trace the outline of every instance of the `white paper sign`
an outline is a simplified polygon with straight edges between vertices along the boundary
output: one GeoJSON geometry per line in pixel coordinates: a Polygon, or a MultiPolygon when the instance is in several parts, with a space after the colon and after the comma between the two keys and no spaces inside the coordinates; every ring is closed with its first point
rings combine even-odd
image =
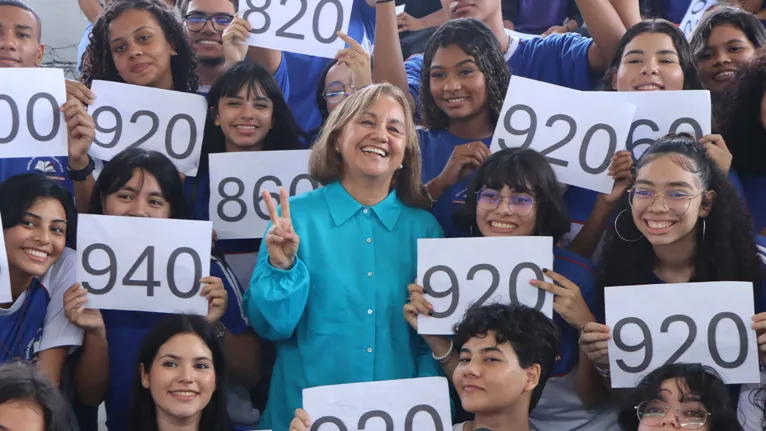
{"type": "Polygon", "coordinates": [[[595,92],[591,94],[603,99],[602,103],[606,106],[610,106],[615,101],[631,103],[636,107],[633,121],[626,142],[626,148],[638,159],[655,140],[664,136],[669,133],[689,133],[699,139],[711,133],[711,103],[709,90],[683,90],[681,91],[641,91],[619,92],[595,92]]]}
{"type": "Polygon", "coordinates": [[[511,80],[498,123],[495,130],[491,146],[493,152],[512,147],[531,148],[547,158],[560,182],[604,193],[610,193],[614,182],[608,174],[612,156],[618,151],[624,149],[635,110],[632,104],[616,101],[606,106],[593,92],[582,92],[521,77],[515,75],[511,80]]]}
{"type": "Polygon", "coordinates": [[[709,282],[610,287],[605,288],[606,325],[612,330],[612,338],[608,344],[612,387],[634,387],[641,378],[653,370],[667,363],[686,362],[701,363],[717,370],[727,384],[759,383],[759,363],[755,331],[751,327],[754,306],[753,285],[748,282],[709,282]]]}
{"type": "Polygon", "coordinates": [[[406,5],[403,4],[403,5],[396,6],[395,9],[397,16],[404,12],[405,10],[406,5]]]}
{"type": "Polygon", "coordinates": [[[344,41],[337,36],[338,31],[347,34],[354,0],[242,0],[238,15],[249,22],[253,29],[246,43],[250,45],[320,57],[334,58],[338,51],[346,46],[344,41]]]}
{"type": "Polygon", "coordinates": [[[93,82],[91,89],[96,96],[94,104],[89,106],[88,111],[95,121],[96,135],[89,153],[96,159],[108,161],[125,149],[137,146],[147,150],[154,150],[164,154],[175,164],[179,171],[189,176],[195,176],[198,168],[207,110],[205,97],[195,94],[98,80],[93,82]]]}
{"type": "Polygon", "coordinates": [[[420,378],[337,385],[318,387],[303,390],[303,406],[312,421],[310,431],[349,431],[353,430],[384,431],[398,430],[405,431],[446,431],[451,429],[451,416],[448,381],[443,377],[420,378]]]}
{"type": "MultiPolygon", "coordinates": [[[[0,304],[13,302],[9,274],[9,267],[3,233],[0,231],[0,304]]],[[[2,220],[0,217],[0,225],[2,225],[2,220]]]]}
{"type": "Polygon", "coordinates": [[[680,28],[689,40],[693,31],[706,11],[717,4],[717,0],[692,0],[686,13],[680,24],[680,28]]]}
{"type": "Polygon", "coordinates": [[[61,69],[39,68],[0,68],[0,158],[43,157],[68,156],[67,132],[66,121],[59,109],[66,102],[66,95],[64,73],[61,69]]]}
{"type": "Polygon", "coordinates": [[[261,191],[268,191],[278,204],[279,190],[283,186],[291,197],[318,188],[319,184],[308,176],[308,163],[310,150],[291,150],[289,151],[264,151],[210,154],[210,194],[209,213],[219,239],[231,239],[262,238],[270,218],[266,205],[261,195],[261,191]]]}
{"type": "Polygon", "coordinates": [[[418,239],[418,281],[426,290],[426,298],[433,306],[434,316],[418,315],[418,334],[452,334],[454,324],[460,321],[470,306],[495,302],[504,304],[519,303],[535,308],[552,318],[552,294],[529,284],[532,278],[543,280],[543,268],[553,268],[553,243],[551,237],[487,237],[483,238],[418,239]]]}
{"type": "Polygon", "coordinates": [[[77,278],[89,292],[87,307],[91,308],[153,312],[207,314],[207,302],[200,294],[202,286],[198,281],[209,274],[211,254],[212,222],[202,221],[92,215],[81,214],[78,221],[77,242],[77,278]]]}

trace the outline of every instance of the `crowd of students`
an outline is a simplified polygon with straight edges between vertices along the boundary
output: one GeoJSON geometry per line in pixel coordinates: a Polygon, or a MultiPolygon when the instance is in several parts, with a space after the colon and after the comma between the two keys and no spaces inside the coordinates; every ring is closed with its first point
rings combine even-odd
{"type": "MultiPolygon", "coordinates": [[[[423,52],[403,57],[402,20],[393,0],[354,0],[347,34],[338,34],[347,46],[331,59],[245,44],[253,26],[241,16],[238,0],[111,0],[100,10],[93,4],[80,80],[65,80],[66,102],[59,107],[66,124],[68,157],[0,158],[0,208],[12,300],[0,309],[0,430],[97,430],[97,407],[105,403],[108,430],[313,430],[311,417],[302,404],[303,389],[340,384],[444,376],[452,383],[454,431],[514,431],[695,429],[713,431],[766,430],[766,372],[760,383],[730,384],[713,369],[698,363],[670,363],[651,370],[630,390],[612,386],[609,355],[613,329],[606,325],[605,292],[610,287],[704,282],[748,282],[753,287],[752,325],[763,370],[766,366],[766,207],[766,54],[766,32],[751,1],[742,8],[723,3],[705,13],[688,40],[674,22],[647,17],[646,1],[578,0],[569,6],[569,22],[541,37],[519,40],[500,0],[441,0],[443,23],[429,33],[423,52]],[[224,153],[311,149],[306,173],[321,187],[294,197],[261,192],[270,223],[260,239],[213,239],[209,273],[198,279],[208,308],[205,316],[86,308],[90,294],[78,278],[78,214],[211,221],[211,156],[224,153]],[[610,92],[710,90],[713,134],[698,136],[682,133],[659,136],[641,154],[622,149],[607,161],[613,186],[607,194],[561,183],[546,156],[528,148],[490,149],[513,77],[522,77],[577,90],[610,92]],[[521,304],[480,304],[469,308],[449,335],[418,334],[419,319],[434,314],[431,294],[418,277],[418,241],[426,238],[551,237],[553,265],[530,284],[553,295],[553,318],[521,304]],[[97,80],[206,96],[208,109],[196,175],[183,175],[167,155],[131,146],[105,162],[90,154],[99,128],[87,108],[105,95],[92,90],[97,80]]],[[[22,0],[0,0],[0,93],[4,67],[40,68],[44,54],[41,17],[22,0]]]]}

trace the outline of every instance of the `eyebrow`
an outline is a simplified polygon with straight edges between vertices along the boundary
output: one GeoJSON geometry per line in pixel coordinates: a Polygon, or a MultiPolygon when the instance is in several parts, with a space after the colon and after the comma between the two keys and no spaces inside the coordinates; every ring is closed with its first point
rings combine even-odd
{"type": "MultiPolygon", "coordinates": [[[[468,63],[475,64],[477,63],[473,59],[469,58],[462,61],[456,64],[454,67],[458,67],[468,63]]],[[[433,65],[432,63],[431,69],[443,69],[446,67],[439,65],[433,65]]]]}
{"type": "MultiPolygon", "coordinates": [[[[376,119],[378,118],[377,114],[371,111],[370,111],[363,113],[362,116],[370,116],[376,119]]],[[[404,126],[404,123],[400,120],[395,118],[390,120],[391,123],[395,123],[404,126]]]]}
{"type": "MultiPolygon", "coordinates": [[[[179,356],[172,354],[166,354],[162,356],[157,359],[168,358],[176,360],[180,360],[183,359],[179,356]]],[[[211,361],[210,357],[204,356],[193,357],[193,361],[197,361],[204,360],[211,361]]]]}
{"type": "MultiPolygon", "coordinates": [[[[140,189],[138,190],[132,187],[128,186],[124,186],[119,190],[122,191],[128,191],[137,194],[139,193],[140,189]]],[[[150,196],[159,197],[165,199],[164,195],[160,192],[150,192],[149,194],[150,196]]]]}
{"type": "MultiPolygon", "coordinates": [[[[42,220],[42,218],[40,215],[30,212],[26,211],[25,214],[26,216],[34,218],[38,220],[42,220]]],[[[66,224],[67,222],[66,220],[58,219],[53,219],[52,222],[57,223],[62,223],[66,224]]]]}
{"type": "MultiPolygon", "coordinates": [[[[677,52],[673,50],[660,50],[655,53],[661,55],[673,55],[678,56],[677,52]]],[[[645,54],[645,51],[637,49],[636,50],[632,50],[625,53],[624,56],[633,55],[631,54],[641,55],[645,54]]]]}
{"type": "MultiPolygon", "coordinates": [[[[134,34],[143,29],[151,29],[151,27],[149,26],[142,26],[133,31],[131,34],[134,34]]],[[[115,38],[110,40],[109,43],[112,43],[119,40],[124,39],[124,37],[118,37],[120,38],[115,38]]]]}
{"type": "MultiPolygon", "coordinates": [[[[693,186],[688,183],[684,181],[673,181],[671,182],[665,183],[666,186],[675,187],[680,187],[693,188],[693,186]]],[[[657,185],[653,182],[648,180],[639,179],[635,181],[635,184],[642,184],[646,185],[655,186],[657,185]]]]}
{"type": "MultiPolygon", "coordinates": [[[[490,346],[479,349],[479,352],[484,353],[488,353],[493,352],[502,353],[500,349],[498,347],[494,346],[490,346]]],[[[465,347],[464,347],[460,349],[461,354],[462,353],[471,353],[473,352],[469,349],[465,347]]]]}

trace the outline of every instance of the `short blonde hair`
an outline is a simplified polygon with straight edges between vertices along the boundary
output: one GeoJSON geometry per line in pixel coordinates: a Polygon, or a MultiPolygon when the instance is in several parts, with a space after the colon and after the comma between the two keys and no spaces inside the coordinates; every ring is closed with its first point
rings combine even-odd
{"type": "Polygon", "coordinates": [[[335,149],[338,137],[343,129],[351,122],[364,113],[383,96],[390,96],[400,104],[404,113],[404,120],[406,143],[403,167],[395,172],[390,189],[395,189],[400,200],[411,207],[430,208],[421,179],[421,160],[418,136],[415,126],[411,109],[403,92],[391,84],[385,83],[365,87],[346,99],[331,112],[311,152],[309,164],[309,172],[311,177],[323,185],[340,180],[343,174],[343,163],[340,155],[335,149]]]}

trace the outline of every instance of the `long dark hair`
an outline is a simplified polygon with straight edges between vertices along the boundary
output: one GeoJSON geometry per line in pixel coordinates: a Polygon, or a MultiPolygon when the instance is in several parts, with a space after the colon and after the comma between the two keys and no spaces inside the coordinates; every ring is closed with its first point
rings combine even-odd
{"type": "Polygon", "coordinates": [[[207,97],[208,104],[211,112],[207,119],[200,160],[200,170],[207,171],[209,164],[209,154],[225,153],[225,137],[221,127],[215,125],[215,114],[222,97],[235,97],[243,87],[249,92],[262,92],[264,96],[271,100],[273,109],[273,126],[266,136],[263,145],[264,151],[303,149],[300,139],[306,136],[297,123],[280,90],[277,83],[270,72],[261,66],[248,61],[244,61],[235,65],[219,76],[211,87],[207,97]]]}
{"type": "Polygon", "coordinates": [[[181,24],[171,10],[158,0],[115,0],[107,6],[94,24],[90,37],[90,42],[83,56],[83,61],[81,82],[90,87],[93,80],[103,80],[115,82],[125,82],[116,70],[109,43],[109,25],[125,11],[133,9],[146,11],[152,15],[162,29],[165,37],[177,54],[172,56],[170,62],[174,90],[183,92],[196,93],[199,86],[199,80],[196,74],[198,63],[181,24]]]}
{"type": "Polygon", "coordinates": [[[473,57],[478,68],[485,75],[486,95],[492,124],[496,123],[502,108],[503,102],[506,95],[510,79],[510,71],[504,57],[497,39],[487,25],[477,19],[455,19],[444,23],[429,39],[424,55],[424,61],[421,76],[422,87],[421,92],[421,108],[423,125],[432,130],[440,130],[447,129],[450,119],[435,103],[430,87],[431,66],[437,50],[441,48],[456,45],[469,56],[473,57]]]}
{"type": "Polygon", "coordinates": [[[605,91],[615,91],[613,84],[622,61],[625,50],[628,44],[641,34],[648,33],[655,33],[664,34],[670,37],[677,52],[679,57],[679,63],[683,71],[684,77],[684,82],[683,89],[701,89],[702,87],[699,80],[696,62],[689,44],[685,36],[675,25],[668,21],[663,19],[648,19],[640,22],[631,28],[624,34],[620,40],[615,53],[605,73],[602,84],[605,91]]]}
{"type": "MultiPolygon", "coordinates": [[[[636,172],[661,156],[672,155],[677,157],[679,165],[697,176],[703,189],[715,192],[715,199],[704,223],[696,223],[696,244],[693,257],[694,269],[690,282],[725,281],[745,281],[753,283],[756,303],[761,296],[761,284],[764,277],[761,262],[758,257],[750,220],[746,212],[741,199],[727,177],[708,156],[704,148],[689,134],[672,134],[655,141],[636,163],[636,172]]],[[[599,284],[603,301],[603,286],[639,285],[651,283],[656,258],[652,245],[645,237],[635,242],[626,242],[612,230],[608,234],[600,266],[599,284]]],[[[618,205],[617,214],[626,213],[616,219],[616,229],[625,239],[637,238],[641,235],[633,220],[627,193],[618,205]]],[[[703,205],[712,203],[703,199],[703,205]]]]}
{"type": "Polygon", "coordinates": [[[29,364],[17,362],[0,365],[0,405],[7,403],[21,402],[30,403],[39,409],[43,417],[45,431],[70,431],[70,427],[68,409],[67,404],[61,393],[48,379],[29,364]]]}
{"type": "Polygon", "coordinates": [[[215,335],[212,327],[202,316],[180,315],[174,315],[168,316],[154,326],[144,338],[139,352],[135,378],[133,385],[133,398],[132,411],[129,417],[127,429],[131,431],[157,431],[156,406],[149,389],[144,388],[141,382],[141,366],[147,375],[151,370],[154,360],[161,346],[176,335],[185,334],[193,334],[199,337],[211,351],[216,381],[216,388],[207,406],[203,409],[199,426],[199,430],[212,431],[229,431],[233,430],[226,408],[226,379],[224,358],[222,348],[215,335]]]}
{"type": "Polygon", "coordinates": [[[67,224],[66,229],[66,239],[68,244],[74,244],[77,228],[77,213],[73,198],[69,191],[42,173],[33,172],[9,177],[0,184],[0,214],[2,214],[2,229],[8,229],[20,224],[26,212],[38,199],[49,198],[57,200],[63,207],[66,217],[67,224]]]}
{"type": "Polygon", "coordinates": [[[468,187],[466,201],[455,213],[453,218],[456,225],[465,230],[472,230],[475,235],[480,235],[476,226],[477,192],[484,187],[500,190],[505,186],[511,187],[516,192],[533,194],[537,203],[537,216],[534,234],[553,237],[554,245],[570,230],[571,223],[563,196],[558,186],[555,174],[547,161],[535,150],[518,148],[508,148],[495,153],[482,164],[474,175],[468,187]]]}
{"type": "MultiPolygon", "coordinates": [[[[325,89],[327,76],[331,68],[335,66],[339,61],[336,59],[332,59],[321,72],[319,81],[316,89],[315,96],[316,103],[322,119],[322,126],[329,116],[328,106],[324,94],[325,89]]],[[[318,133],[319,129],[315,132],[318,133]]]]}
{"type": "Polygon", "coordinates": [[[729,149],[733,156],[732,165],[734,171],[741,176],[761,176],[766,175],[766,168],[763,164],[766,159],[766,133],[761,118],[761,106],[766,90],[766,52],[761,51],[757,56],[738,70],[736,77],[727,91],[727,96],[722,98],[718,107],[716,122],[719,132],[724,138],[729,149]]]}
{"type": "Polygon", "coordinates": [[[106,164],[94,186],[89,207],[89,214],[104,215],[103,203],[106,197],[118,191],[133,177],[136,169],[152,175],[157,181],[161,189],[164,198],[169,204],[171,209],[169,219],[189,219],[188,209],[183,191],[183,184],[176,168],[168,158],[159,152],[146,150],[138,148],[130,148],[121,152],[106,164]]]}
{"type": "Polygon", "coordinates": [[[689,43],[696,58],[705,48],[708,40],[714,28],[720,25],[730,25],[737,28],[742,31],[755,48],[766,46],[766,30],[760,20],[751,13],[734,6],[722,5],[717,5],[716,7],[706,12],[693,31],[689,43]]]}
{"type": "Polygon", "coordinates": [[[728,390],[718,373],[712,368],[698,364],[675,363],[665,365],[652,371],[644,377],[630,395],[629,401],[620,412],[619,417],[620,430],[637,431],[640,422],[637,416],[635,407],[642,402],[661,398],[659,394],[662,383],[669,379],[676,380],[679,389],[682,393],[695,395],[700,403],[704,405],[710,415],[707,421],[711,423],[710,430],[723,431],[730,431],[741,430],[736,411],[736,405],[732,400],[728,390]]]}

